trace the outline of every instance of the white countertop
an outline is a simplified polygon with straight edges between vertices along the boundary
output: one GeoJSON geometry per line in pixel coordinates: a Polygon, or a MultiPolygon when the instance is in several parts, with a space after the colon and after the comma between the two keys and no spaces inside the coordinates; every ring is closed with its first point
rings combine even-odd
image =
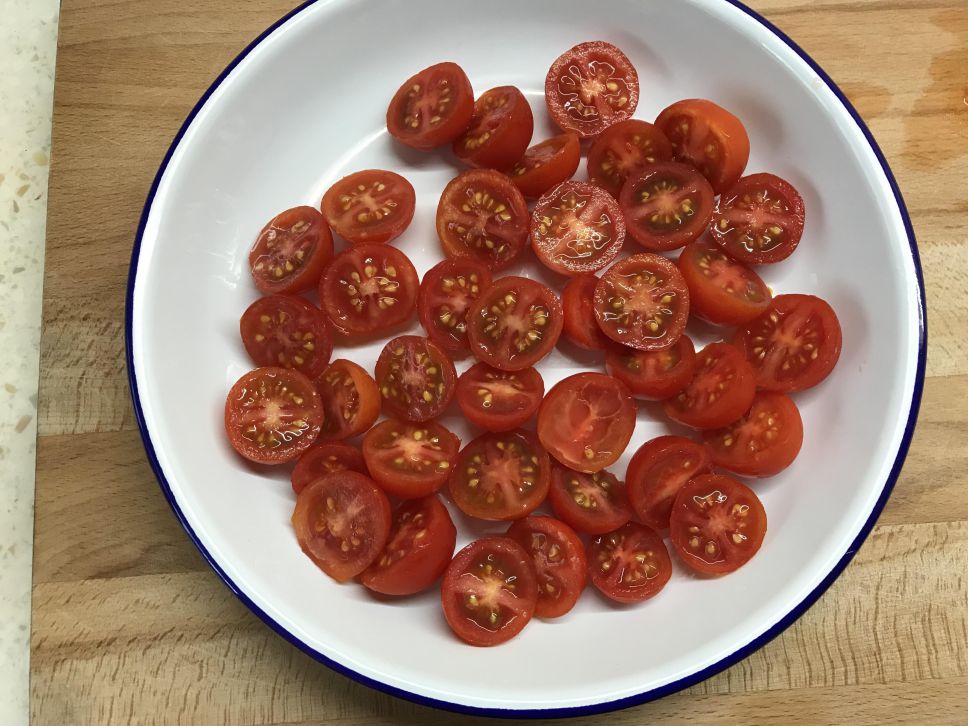
{"type": "Polygon", "coordinates": [[[11,726],[28,723],[29,640],[38,363],[53,82],[59,0],[3,0],[0,27],[0,724],[11,726]]]}

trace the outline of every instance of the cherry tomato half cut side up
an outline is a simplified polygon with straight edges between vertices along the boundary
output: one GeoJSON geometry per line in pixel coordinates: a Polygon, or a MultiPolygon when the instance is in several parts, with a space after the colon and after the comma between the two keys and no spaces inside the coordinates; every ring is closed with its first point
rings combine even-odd
{"type": "Polygon", "coordinates": [[[315,444],[299,457],[292,472],[291,481],[293,490],[297,495],[307,486],[317,479],[331,473],[348,470],[369,476],[361,450],[352,445],[341,442],[325,442],[315,444]]]}
{"type": "Polygon", "coordinates": [[[488,169],[479,169],[462,173],[448,183],[441,196],[436,213],[436,229],[445,255],[450,258],[470,257],[493,270],[503,269],[513,263],[523,251],[528,236],[529,214],[523,195],[504,174],[488,169]]]}
{"type": "Polygon", "coordinates": [[[385,547],[375,560],[360,576],[361,583],[370,590],[386,595],[399,596],[411,595],[428,588],[444,573],[452,558],[456,544],[456,529],[447,510],[435,495],[405,502],[394,513],[390,533],[385,547]]]}
{"type": "Polygon", "coordinates": [[[628,501],[625,484],[613,474],[604,470],[593,473],[576,472],[553,461],[551,485],[548,498],[555,515],[576,530],[590,534],[602,534],[621,527],[632,518],[632,511],[628,501]]]}
{"type": "Polygon", "coordinates": [[[298,371],[275,367],[262,367],[244,374],[231,388],[226,399],[224,414],[224,425],[231,444],[236,451],[247,459],[260,464],[280,464],[296,459],[314,443],[322,425],[324,415],[321,400],[311,381],[298,371]]]}
{"type": "Polygon", "coordinates": [[[753,371],[739,350],[730,344],[718,342],[708,345],[697,354],[695,372],[691,381],[680,393],[666,400],[663,406],[665,413],[671,419],[683,425],[698,429],[709,429],[727,426],[740,418],[751,407],[756,388],[753,371]]]}
{"type": "Polygon", "coordinates": [[[437,422],[412,423],[390,419],[381,422],[368,431],[363,440],[362,449],[365,462],[373,479],[389,494],[406,499],[421,497],[435,492],[446,482],[454,466],[460,446],[459,438],[437,422]]]}
{"type": "Polygon", "coordinates": [[[626,386],[618,380],[602,374],[587,372],[567,377],[554,386],[545,397],[538,412],[537,431],[541,443],[560,463],[576,471],[594,473],[614,463],[626,448],[635,426],[636,408],[630,392],[626,386]]]}
{"type": "Polygon", "coordinates": [[[388,415],[414,422],[426,421],[437,417],[446,409],[453,397],[457,377],[454,365],[445,351],[427,338],[407,335],[392,339],[384,347],[376,363],[375,377],[382,396],[384,410],[388,415]]]}
{"type": "Polygon", "coordinates": [[[297,293],[314,288],[318,283],[324,269],[333,256],[333,241],[331,232],[319,211],[311,207],[301,206],[284,211],[272,219],[261,231],[249,254],[250,271],[256,286],[262,294],[287,293],[297,293]]]}
{"type": "Polygon", "coordinates": [[[456,391],[456,400],[466,419],[486,431],[507,431],[521,426],[537,412],[544,394],[544,382],[537,369],[529,368],[512,372],[499,370],[479,362],[459,376],[456,391]]]}
{"type": "Polygon", "coordinates": [[[566,275],[591,272],[601,269],[613,261],[621,249],[625,238],[625,222],[619,206],[611,196],[598,187],[582,182],[566,181],[543,196],[536,204],[531,221],[531,245],[538,259],[551,270],[566,275]]]}
{"type": "Polygon", "coordinates": [[[630,522],[615,531],[597,536],[590,542],[588,556],[592,582],[601,593],[612,600],[622,603],[636,603],[649,599],[662,590],[671,577],[672,569],[671,559],[662,538],[650,528],[634,522],[630,522]]]}
{"type": "Polygon", "coordinates": [[[394,172],[382,170],[365,170],[348,175],[332,185],[322,198],[321,210],[329,226],[343,238],[353,243],[385,243],[399,236],[410,225],[415,209],[415,192],[409,181],[394,172]]]}
{"type": "Polygon", "coordinates": [[[756,394],[751,408],[744,417],[725,428],[705,432],[703,437],[715,465],[741,475],[756,477],[773,476],[791,465],[800,450],[803,438],[803,429],[801,417],[795,403],[783,393],[761,391],[756,394]]]}
{"type": "Polygon", "coordinates": [[[639,93],[639,84],[637,72],[624,53],[612,44],[602,41],[590,41],[574,46],[555,60],[546,76],[545,98],[549,113],[555,124],[564,131],[571,131],[584,138],[597,135],[610,126],[631,117],[637,105],[639,93]]]}
{"type": "Polygon", "coordinates": [[[573,176],[579,164],[581,151],[579,137],[571,133],[565,133],[548,139],[530,147],[507,174],[525,197],[536,198],[573,176]]]}
{"type": "Polygon", "coordinates": [[[596,138],[588,152],[588,170],[589,180],[607,191],[617,199],[627,179],[634,177],[653,164],[670,161],[672,157],[672,147],[662,131],[652,124],[638,119],[630,119],[613,124],[596,138]]]}
{"type": "Polygon", "coordinates": [[[754,492],[737,480],[724,475],[704,474],[692,479],[682,487],[673,505],[670,524],[670,536],[673,546],[685,564],[697,572],[711,575],[728,573],[736,570],[750,560],[760,548],[767,529],[767,518],[761,502],[754,492]]]}
{"type": "Polygon", "coordinates": [[[270,295],[256,300],[243,314],[240,320],[240,330],[243,343],[250,357],[257,366],[277,366],[296,370],[311,378],[317,377],[328,364],[333,345],[327,318],[321,310],[300,297],[288,295],[270,295]]]}
{"type": "Polygon", "coordinates": [[[450,143],[464,132],[470,123],[474,109],[474,96],[470,82],[465,73],[458,65],[451,62],[444,62],[426,68],[404,82],[391,100],[387,111],[386,122],[389,133],[399,141],[413,148],[425,150],[450,143]]]}
{"type": "Polygon", "coordinates": [[[452,353],[466,352],[468,348],[467,335],[467,313],[471,305],[491,284],[491,275],[486,266],[469,258],[459,258],[440,262],[425,273],[419,289],[417,305],[420,322],[433,342],[452,353]]]}
{"type": "Polygon", "coordinates": [[[626,476],[626,484],[629,500],[638,519],[643,523],[657,530],[668,529],[673,504],[680,489],[693,477],[710,471],[710,457],[708,451],[699,443],[681,436],[660,436],[645,443],[635,452],[629,464],[626,476]]]}
{"type": "Polygon", "coordinates": [[[829,375],[839,359],[842,343],[842,331],[836,315],[828,303],[814,296],[793,294],[776,296],[763,314],[737,331],[732,341],[745,355],[753,369],[757,385],[764,389],[785,392],[799,391],[815,386],[829,375]]]}
{"type": "Polygon", "coordinates": [[[676,249],[698,238],[708,227],[714,208],[714,193],[707,180],[693,168],[674,162],[667,162],[648,167],[628,180],[619,196],[619,203],[625,217],[629,235],[646,250],[660,252],[676,249]]]}
{"type": "Polygon", "coordinates": [[[677,263],[689,289],[691,311],[699,318],[718,325],[737,325],[751,321],[761,314],[769,304],[772,295],[766,284],[752,269],[728,256],[723,250],[705,239],[700,239],[687,246],[679,256],[677,263]]]}
{"type": "Polygon", "coordinates": [[[477,646],[493,646],[510,640],[524,628],[534,615],[537,602],[538,585],[530,555],[519,543],[507,537],[489,537],[475,541],[459,551],[446,570],[441,586],[442,607],[446,621],[457,636],[469,644],[477,646]]]}
{"type": "Polygon", "coordinates": [[[577,534],[565,523],[547,516],[530,516],[512,523],[505,536],[517,541],[529,554],[536,573],[538,593],[534,616],[545,619],[560,617],[570,611],[577,602],[587,582],[587,561],[583,544],[577,534]]]}
{"type": "Polygon", "coordinates": [[[603,350],[613,345],[613,341],[603,333],[597,322],[594,310],[594,294],[598,279],[593,273],[577,274],[569,280],[562,293],[562,302],[564,314],[563,334],[576,345],[587,350],[603,350]]]}
{"type": "Polygon", "coordinates": [[[383,549],[388,537],[391,523],[391,509],[387,497],[368,477],[353,471],[342,471],[329,474],[314,481],[299,493],[292,517],[292,522],[301,549],[327,574],[339,582],[344,582],[358,575],[372,563],[383,549]]]}
{"type": "Polygon", "coordinates": [[[605,365],[608,374],[623,382],[636,398],[647,400],[663,400],[677,394],[687,386],[695,373],[696,357],[693,341],[683,333],[675,344],[664,349],[652,351],[641,351],[612,343],[606,350],[605,365]]]}
{"type": "Polygon", "coordinates": [[[520,90],[513,86],[503,86],[488,90],[476,100],[470,126],[453,144],[454,154],[471,166],[494,169],[502,171],[507,169],[522,157],[531,141],[533,130],[533,117],[530,105],[520,90]]]}
{"type": "Polygon", "coordinates": [[[374,380],[362,367],[348,360],[338,358],[314,381],[321,399],[325,417],[319,436],[319,441],[334,441],[346,439],[364,432],[370,428],[379,416],[380,408],[380,394],[374,380]]]}

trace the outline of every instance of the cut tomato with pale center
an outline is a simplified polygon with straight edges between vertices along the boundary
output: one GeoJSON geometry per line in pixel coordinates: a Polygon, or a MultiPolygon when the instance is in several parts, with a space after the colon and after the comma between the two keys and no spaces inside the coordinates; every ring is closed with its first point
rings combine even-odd
{"type": "Polygon", "coordinates": [[[256,300],[243,314],[240,320],[240,331],[243,343],[254,363],[259,366],[276,366],[295,369],[311,378],[316,378],[328,364],[333,345],[327,318],[321,310],[300,297],[289,295],[271,295],[256,300]]]}
{"type": "Polygon", "coordinates": [[[592,582],[608,598],[621,603],[637,603],[653,597],[661,591],[670,579],[672,571],[671,559],[663,541],[652,529],[634,522],[630,522],[614,531],[597,536],[590,542],[588,556],[592,582]]]}
{"type": "Polygon", "coordinates": [[[517,371],[503,371],[479,362],[459,376],[456,392],[456,399],[461,410],[468,420],[481,428],[491,431],[507,431],[521,426],[536,413],[544,393],[544,383],[540,374],[533,367],[517,371]]]}
{"type": "Polygon", "coordinates": [[[801,448],[803,436],[802,421],[796,404],[786,394],[761,390],[756,396],[750,409],[743,418],[725,428],[704,432],[704,440],[711,453],[714,465],[742,475],[757,477],[773,476],[788,467],[795,459],[801,448]]]}
{"type": "Polygon", "coordinates": [[[535,612],[536,617],[548,619],[562,616],[571,610],[577,602],[587,582],[587,562],[582,541],[574,531],[565,523],[547,516],[530,516],[513,523],[505,535],[518,542],[528,553],[535,568],[538,590],[538,596],[535,612]]]}
{"type": "Polygon", "coordinates": [[[411,77],[401,85],[389,104],[386,116],[386,123],[389,133],[399,141],[414,148],[425,150],[450,143],[465,131],[471,120],[474,108],[474,97],[470,82],[463,70],[456,63],[444,62],[428,67],[411,77]]]}
{"type": "Polygon", "coordinates": [[[744,177],[721,195],[713,215],[711,230],[714,241],[730,256],[748,264],[765,264],[778,262],[790,256],[799,244],[803,231],[805,211],[802,197],[791,184],[772,174],[761,173],[744,177]]]}
{"type": "Polygon", "coordinates": [[[707,228],[713,212],[714,194],[707,180],[693,168],[674,162],[666,162],[650,166],[628,179],[619,196],[619,201],[630,236],[648,251],[663,252],[678,248],[698,238],[707,228]]]}
{"type": "Polygon", "coordinates": [[[472,304],[491,284],[491,274],[485,265],[468,258],[443,260],[425,273],[421,283],[417,301],[419,319],[431,340],[447,350],[455,353],[467,350],[467,313],[472,304]]]}
{"type": "Polygon", "coordinates": [[[613,197],[618,198],[627,180],[636,176],[645,169],[657,163],[669,161],[672,157],[671,145],[661,130],[649,123],[638,119],[629,119],[610,126],[593,142],[588,154],[588,172],[590,181],[608,191],[613,197]]]}
{"type": "Polygon", "coordinates": [[[264,294],[302,292],[316,286],[325,267],[333,256],[333,241],[331,232],[319,211],[306,205],[284,211],[271,220],[261,231],[249,254],[250,271],[257,288],[264,294]]]}
{"type": "Polygon", "coordinates": [[[726,343],[718,342],[707,345],[697,356],[695,371],[692,379],[681,392],[665,401],[663,407],[667,416],[678,423],[697,429],[717,428],[728,425],[740,418],[749,408],[752,403],[756,387],[753,371],[738,349],[726,343]]]}
{"type": "Polygon", "coordinates": [[[580,161],[580,139],[574,133],[565,133],[546,140],[529,148],[521,159],[517,161],[508,173],[512,181],[526,197],[539,197],[550,189],[570,178],[576,171],[580,161]]]}
{"type": "Polygon", "coordinates": [[[624,483],[613,474],[605,470],[592,473],[577,472],[554,462],[548,500],[556,516],[577,530],[590,534],[601,534],[618,528],[630,520],[632,515],[624,483]]]}
{"type": "Polygon", "coordinates": [[[530,105],[520,90],[512,85],[489,89],[475,102],[474,113],[468,128],[453,144],[453,150],[456,156],[472,166],[505,171],[525,154],[533,132],[533,117],[530,105]]]}
{"type": "Polygon", "coordinates": [[[689,288],[691,309],[696,316],[715,324],[724,325],[738,325],[752,320],[762,313],[769,304],[772,296],[770,289],[752,269],[728,256],[723,250],[703,238],[687,246],[680,255],[677,264],[689,288]]]}
{"type": "Polygon", "coordinates": [[[457,377],[454,365],[445,351],[427,338],[407,335],[392,339],[385,346],[376,363],[375,376],[383,401],[383,408],[389,415],[415,422],[427,421],[440,415],[446,408],[453,397],[457,377]]]}
{"type": "Polygon", "coordinates": [[[392,495],[407,499],[424,496],[437,490],[446,482],[454,466],[460,445],[459,438],[437,422],[412,423],[390,419],[381,422],[368,431],[363,440],[362,449],[367,468],[383,489],[392,495]]]}
{"type": "Polygon", "coordinates": [[[324,195],[321,202],[321,210],[331,228],[344,239],[354,243],[385,243],[397,237],[410,225],[415,209],[415,192],[409,181],[394,172],[383,170],[366,170],[351,174],[337,181],[324,195]]]}
{"type": "Polygon", "coordinates": [[[694,476],[708,471],[710,467],[710,457],[708,451],[699,443],[681,436],[660,436],[645,443],[635,452],[629,464],[626,476],[626,486],[630,502],[639,520],[654,529],[661,530],[668,528],[673,503],[680,489],[694,476]]]}
{"type": "Polygon", "coordinates": [[[364,432],[376,421],[380,410],[380,395],[374,380],[363,368],[349,360],[337,359],[315,381],[325,414],[325,419],[319,435],[319,440],[332,441],[346,439],[364,432]]]}

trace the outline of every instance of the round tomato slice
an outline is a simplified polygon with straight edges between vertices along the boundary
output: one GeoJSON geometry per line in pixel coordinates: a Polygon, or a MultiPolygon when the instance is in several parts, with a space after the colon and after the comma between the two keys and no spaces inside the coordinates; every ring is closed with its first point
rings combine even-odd
{"type": "Polygon", "coordinates": [[[523,277],[507,276],[494,282],[473,305],[468,313],[468,338],[471,351],[479,360],[501,370],[516,371],[533,366],[553,349],[561,333],[563,322],[561,302],[551,289],[540,283],[523,277]]]}
{"type": "Polygon", "coordinates": [[[380,414],[380,395],[375,381],[363,368],[349,360],[337,359],[315,381],[316,387],[321,399],[325,417],[319,436],[319,441],[336,441],[346,439],[362,433],[369,429],[380,414]]]}
{"type": "Polygon", "coordinates": [[[517,541],[529,554],[536,573],[538,592],[535,616],[546,619],[557,618],[569,612],[577,602],[587,582],[587,562],[583,545],[577,534],[565,523],[546,516],[530,516],[512,523],[505,536],[517,541]]]}
{"type": "Polygon", "coordinates": [[[425,150],[450,143],[464,132],[470,123],[474,109],[473,89],[464,71],[456,63],[444,62],[426,68],[404,82],[393,97],[388,107],[386,119],[388,132],[399,141],[413,148],[425,150]]]}
{"type": "Polygon", "coordinates": [[[460,439],[437,422],[411,423],[387,419],[373,427],[364,437],[362,445],[364,459],[371,475],[387,493],[405,499],[421,497],[433,493],[446,482],[453,468],[460,446],[460,439]]]}
{"type": "Polygon", "coordinates": [[[326,316],[321,310],[300,297],[288,295],[272,295],[258,299],[246,309],[240,320],[240,331],[244,347],[257,366],[277,366],[296,370],[314,379],[328,364],[333,345],[326,316]]]}
{"type": "Polygon", "coordinates": [[[548,72],[545,84],[545,98],[549,113],[555,124],[564,131],[572,131],[585,139],[600,133],[613,124],[631,117],[637,105],[639,92],[638,74],[623,52],[613,45],[602,41],[590,41],[574,46],[555,60],[548,72]]]}
{"type": "Polygon", "coordinates": [[[493,646],[510,640],[522,630],[532,618],[537,604],[538,586],[530,555],[520,544],[506,537],[489,537],[475,541],[459,551],[446,570],[441,586],[442,607],[446,621],[457,636],[469,644],[477,646],[493,646]]]}
{"type": "Polygon", "coordinates": [[[294,460],[313,444],[317,437],[323,422],[324,414],[320,398],[311,381],[298,371],[275,367],[262,367],[246,373],[231,388],[226,399],[224,414],[224,424],[230,442],[237,452],[247,459],[260,464],[279,464],[294,460]]]}
{"type": "Polygon", "coordinates": [[[537,431],[541,443],[560,463],[576,471],[590,473],[599,471],[615,462],[626,448],[635,426],[636,409],[630,390],[618,380],[602,374],[587,372],[567,377],[554,386],[545,397],[538,412],[537,431]]]}
{"type": "Polygon", "coordinates": [[[537,369],[531,368],[511,372],[499,370],[479,362],[467,370],[459,377],[456,390],[456,400],[465,417],[472,423],[488,431],[507,431],[521,426],[536,413],[544,394],[544,382],[537,369]]]}
{"type": "Polygon", "coordinates": [[[476,100],[470,126],[453,144],[453,150],[456,156],[472,166],[502,170],[506,170],[525,154],[533,133],[533,115],[528,101],[520,90],[513,86],[503,86],[488,90],[476,100]]]}
{"type": "Polygon", "coordinates": [[[689,99],[674,103],[659,114],[655,124],[665,133],[672,145],[674,159],[697,168],[709,182],[715,193],[719,194],[733,185],[741,177],[749,158],[749,140],[745,127],[737,117],[711,101],[700,99],[689,99]]]}
{"type": "Polygon", "coordinates": [[[527,149],[522,158],[518,160],[508,173],[512,181],[526,197],[536,198],[571,177],[576,171],[580,161],[580,139],[576,134],[566,133],[548,139],[527,149]]]}
{"type": "Polygon", "coordinates": [[[698,317],[714,324],[725,325],[737,325],[751,321],[761,314],[769,304],[772,296],[769,288],[753,270],[728,256],[717,246],[702,238],[687,246],[679,256],[677,264],[689,288],[691,311],[698,317]]]}
{"type": "Polygon", "coordinates": [[[341,442],[327,442],[314,445],[299,457],[292,472],[291,479],[292,488],[296,494],[317,479],[330,473],[349,470],[368,475],[362,452],[354,446],[341,442]]]}
{"type": "Polygon", "coordinates": [[[676,162],[667,162],[651,166],[629,179],[619,195],[620,207],[626,218],[629,235],[648,251],[658,252],[673,250],[695,240],[707,229],[713,212],[714,194],[707,180],[693,168],[676,162]]]}
{"type": "Polygon", "coordinates": [[[361,583],[370,590],[386,595],[398,596],[411,595],[426,589],[439,579],[451,561],[456,545],[456,529],[447,510],[436,496],[430,496],[405,502],[395,511],[388,540],[383,550],[372,564],[360,576],[361,583]]]}
{"type": "Polygon", "coordinates": [[[603,350],[614,344],[602,331],[597,322],[593,306],[595,288],[599,280],[592,272],[573,276],[563,289],[562,298],[564,317],[562,333],[576,345],[587,350],[603,350]]]}
{"type": "Polygon", "coordinates": [[[417,273],[409,259],[398,249],[384,245],[364,244],[348,249],[336,256],[327,268],[320,283],[319,295],[322,305],[334,327],[345,335],[373,335],[385,332],[407,321],[413,314],[418,286],[417,273]]]}
{"type": "Polygon", "coordinates": [[[725,574],[736,570],[750,560],[760,548],[767,529],[767,518],[761,502],[754,492],[737,480],[724,475],[704,474],[692,479],[682,487],[677,496],[671,513],[670,530],[672,544],[684,562],[692,569],[703,574],[725,574]]]}
{"type": "Polygon", "coordinates": [[[796,405],[789,397],[782,393],[766,391],[757,392],[750,409],[744,417],[725,428],[704,432],[704,440],[711,453],[713,463],[717,466],[742,475],[756,477],[772,476],[787,468],[795,459],[801,448],[803,436],[802,420],[796,405]]]}
{"type": "Polygon", "coordinates": [[[625,222],[619,206],[611,196],[599,188],[583,182],[566,181],[542,197],[535,206],[531,226],[531,245],[538,259],[551,270],[566,275],[596,271],[611,263],[621,250],[625,237],[625,222]]]}
{"type": "Polygon", "coordinates": [[[366,170],[347,175],[332,185],[322,198],[321,210],[329,226],[343,238],[353,243],[385,243],[397,237],[410,225],[415,209],[415,192],[409,181],[394,172],[383,170],[366,170]]]}
{"type": "Polygon", "coordinates": [[[647,400],[663,400],[675,395],[684,389],[693,377],[696,364],[696,356],[693,342],[688,335],[682,334],[676,343],[667,348],[654,351],[642,351],[612,344],[606,351],[605,364],[607,373],[624,383],[636,398],[647,400]]]}
{"type": "Polygon", "coordinates": [[[637,523],[630,522],[615,531],[597,536],[590,542],[588,556],[592,583],[607,597],[619,603],[635,603],[644,601],[658,594],[670,579],[672,571],[671,559],[662,538],[652,529],[637,523]]]}
{"type": "Polygon", "coordinates": [[[808,295],[791,294],[776,296],[763,314],[737,331],[732,342],[746,357],[754,371],[757,385],[764,389],[785,392],[800,391],[816,385],[829,375],[839,359],[842,343],[842,333],[838,319],[830,305],[820,298],[808,295]]]}
{"type": "Polygon", "coordinates": [[[473,440],[461,451],[449,482],[449,490],[454,503],[467,515],[486,520],[513,520],[526,516],[543,502],[548,492],[550,476],[550,461],[547,453],[532,432],[520,429],[506,432],[488,432],[473,440]]]}
{"type": "Polygon", "coordinates": [[[462,173],[448,183],[442,194],[437,208],[436,229],[445,255],[450,258],[470,257],[493,270],[504,269],[519,257],[527,240],[529,218],[527,205],[522,194],[505,175],[493,170],[479,169],[462,173]]]}
{"type": "Polygon", "coordinates": [[[749,408],[753,401],[756,385],[753,371],[739,350],[730,344],[719,342],[708,345],[697,354],[695,372],[689,384],[676,396],[666,399],[663,405],[664,411],[669,418],[683,425],[698,429],[711,429],[726,426],[739,419],[749,408]]]}
{"type": "Polygon", "coordinates": [[[614,530],[628,522],[633,517],[624,485],[614,474],[604,470],[593,473],[583,473],[574,471],[554,462],[548,498],[555,515],[576,530],[590,534],[601,534],[614,530]]]}
{"type": "Polygon", "coordinates": [[[301,206],[284,211],[272,219],[261,231],[249,254],[250,271],[257,288],[264,294],[285,293],[296,293],[311,289],[316,286],[325,267],[333,256],[333,241],[331,232],[318,210],[307,206],[301,206]]]}
{"type": "Polygon", "coordinates": [[[608,191],[613,197],[618,198],[626,180],[637,175],[651,165],[672,160],[672,147],[662,131],[652,124],[638,119],[629,119],[610,126],[596,138],[588,152],[588,173],[590,181],[608,191]]]}
{"type": "Polygon", "coordinates": [[[329,474],[314,481],[299,493],[292,517],[292,522],[301,549],[329,576],[340,582],[346,581],[358,575],[372,563],[383,549],[388,537],[391,523],[391,509],[387,497],[368,477],[353,471],[342,471],[329,474]]]}
{"type": "Polygon", "coordinates": [[[445,351],[427,338],[408,335],[390,340],[383,349],[376,363],[375,377],[382,396],[384,410],[388,415],[416,422],[426,421],[437,417],[446,409],[453,397],[457,377],[454,365],[445,351]]]}
{"type": "Polygon", "coordinates": [[[472,304],[491,283],[491,274],[484,265],[469,258],[442,261],[425,273],[419,289],[417,305],[420,322],[433,342],[452,353],[468,351],[467,332],[467,312],[472,304]]]}
{"type": "Polygon", "coordinates": [[[645,443],[635,452],[629,464],[626,476],[627,493],[635,514],[641,522],[656,530],[668,529],[673,504],[680,489],[692,478],[710,470],[710,455],[701,444],[681,436],[660,436],[645,443]]]}
{"type": "Polygon", "coordinates": [[[659,255],[648,253],[640,253],[621,260],[608,269],[600,279],[595,290],[594,305],[596,319],[603,332],[614,341],[639,350],[656,350],[673,345],[683,333],[689,314],[689,292],[681,274],[672,262],[659,255]]]}

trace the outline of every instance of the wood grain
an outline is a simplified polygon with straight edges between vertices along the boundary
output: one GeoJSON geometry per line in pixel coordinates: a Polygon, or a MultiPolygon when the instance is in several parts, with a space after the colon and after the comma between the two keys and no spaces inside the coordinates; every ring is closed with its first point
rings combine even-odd
{"type": "MultiPolygon", "coordinates": [[[[205,0],[63,0],[57,69],[40,397],[32,649],[32,711],[35,724],[217,723],[222,724],[445,724],[457,719],[368,690],[312,661],[266,629],[211,573],[172,516],[144,458],[129,401],[123,355],[123,294],[136,221],[158,162],[188,111],[218,72],[253,36],[294,5],[291,0],[227,3],[205,0]]],[[[762,0],[752,5],[793,37],[836,79],[867,120],[898,177],[916,227],[928,290],[930,333],[927,385],[919,425],[903,474],[874,534],[841,579],[803,618],[766,648],[688,692],[612,715],[613,723],[843,721],[880,724],[888,720],[962,723],[968,697],[968,499],[963,495],[968,479],[968,274],[968,189],[963,176],[968,157],[968,9],[963,0],[762,0]]]]}

